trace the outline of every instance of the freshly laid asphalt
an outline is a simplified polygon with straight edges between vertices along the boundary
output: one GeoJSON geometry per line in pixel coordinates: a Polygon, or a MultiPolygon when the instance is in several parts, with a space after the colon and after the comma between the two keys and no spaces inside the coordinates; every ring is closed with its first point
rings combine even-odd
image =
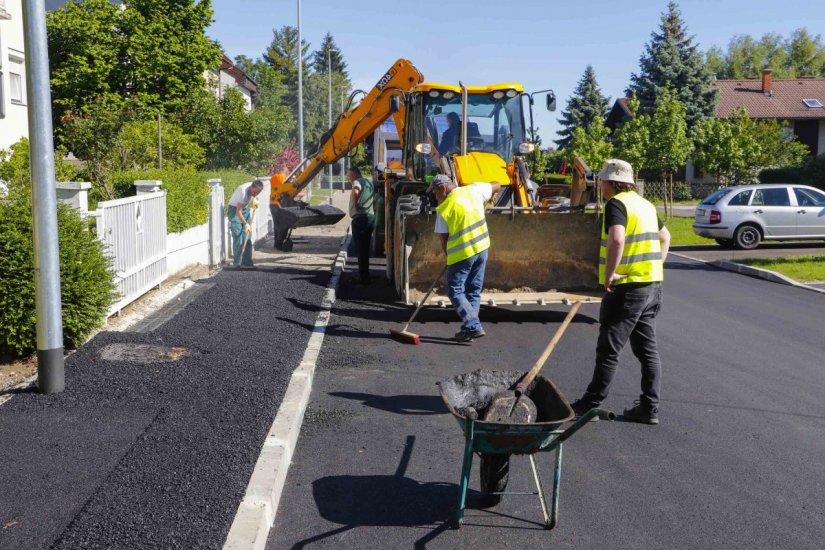
{"type": "MultiPolygon", "coordinates": [[[[664,305],[659,321],[659,342],[664,364],[662,425],[654,427],[618,421],[590,424],[564,444],[559,525],[552,531],[543,530],[539,503],[535,496],[510,496],[493,508],[480,508],[477,459],[474,464],[464,527],[454,531],[450,525],[457,498],[463,435],[440,399],[435,382],[478,368],[527,370],[563,319],[565,307],[482,308],[487,336],[468,345],[449,341],[458,324],[452,310],[426,310],[409,329],[421,335],[420,347],[391,341],[388,330],[399,327],[412,311],[397,304],[388,285],[340,287],[316,372],[311,399],[278,514],[268,541],[267,550],[311,548],[659,548],[758,548],[819,549],[825,539],[821,458],[825,452],[825,407],[820,390],[825,383],[822,354],[824,295],[733,273],[675,256],[667,265],[664,305]]],[[[592,372],[598,328],[597,305],[584,305],[543,370],[571,401],[580,395],[592,372]]],[[[623,355],[611,395],[604,405],[619,413],[638,397],[639,366],[628,348],[623,355]]],[[[526,458],[512,457],[509,491],[529,491],[535,488],[526,458]]],[[[547,491],[552,480],[552,455],[537,456],[547,491]]]]}
{"type": "Polygon", "coordinates": [[[247,271],[224,270],[208,281],[212,286],[170,320],[150,332],[101,333],[66,360],[66,390],[48,397],[31,390],[20,391],[0,409],[0,549],[67,548],[221,548],[248,482],[266,432],[277,411],[289,379],[306,346],[329,275],[328,269],[315,271],[283,266],[247,271]],[[173,362],[143,364],[100,359],[103,348],[114,343],[185,347],[192,354],[173,362]]]}
{"type": "MultiPolygon", "coordinates": [[[[426,311],[411,329],[422,333],[422,347],[403,346],[388,339],[387,330],[405,321],[411,310],[398,304],[388,286],[341,288],[318,365],[313,396],[268,548],[333,547],[360,548],[541,546],[558,543],[580,547],[648,547],[698,546],[815,548],[825,535],[823,516],[814,503],[824,500],[818,470],[825,414],[815,390],[821,387],[822,296],[684,261],[670,264],[667,276],[686,289],[667,288],[662,344],[668,363],[680,365],[670,381],[667,422],[657,430],[623,423],[589,425],[567,444],[563,471],[560,526],[552,535],[543,530],[535,497],[512,498],[487,511],[476,508],[478,481],[474,471],[465,528],[449,532],[462,444],[460,433],[438,397],[435,381],[480,367],[528,367],[563,317],[564,307],[489,310],[489,337],[467,346],[449,341],[457,326],[451,310],[426,311]],[[730,338],[745,357],[730,357],[730,338]]],[[[49,396],[19,389],[0,409],[0,548],[221,548],[243,495],[262,443],[309,338],[329,276],[329,258],[275,254],[258,271],[225,270],[191,291],[196,295],[142,323],[143,332],[101,333],[66,360],[66,391],[49,396]],[[190,353],[176,361],[147,363],[100,358],[111,344],[176,346],[190,353]]],[[[598,306],[585,306],[551,358],[552,377],[572,400],[591,366],[598,306]]],[[[614,393],[619,410],[636,392],[633,359],[626,357],[614,393]]],[[[514,464],[510,488],[529,491],[532,479],[514,464]]],[[[336,250],[340,235],[321,236],[325,248],[336,250]]]]}

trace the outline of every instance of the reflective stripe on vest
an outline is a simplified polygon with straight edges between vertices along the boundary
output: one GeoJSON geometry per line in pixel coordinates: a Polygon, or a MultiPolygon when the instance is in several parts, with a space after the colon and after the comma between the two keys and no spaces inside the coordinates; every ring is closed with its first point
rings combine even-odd
{"type": "Polygon", "coordinates": [[[477,254],[490,247],[490,242],[485,217],[485,207],[484,202],[477,191],[469,187],[460,187],[453,190],[436,209],[444,220],[448,228],[447,253],[447,264],[451,265],[477,254]]]}
{"type": "MultiPolygon", "coordinates": [[[[627,276],[614,284],[663,281],[663,263],[661,257],[661,245],[659,239],[659,231],[657,214],[654,206],[634,192],[621,192],[612,198],[620,201],[625,206],[627,213],[627,226],[625,230],[625,242],[621,259],[616,269],[617,274],[627,276]]],[[[599,280],[602,286],[605,282],[605,267],[607,252],[607,239],[603,237],[601,241],[599,267],[599,280]]],[[[603,217],[602,224],[602,236],[605,231],[605,221],[603,217]]]]}

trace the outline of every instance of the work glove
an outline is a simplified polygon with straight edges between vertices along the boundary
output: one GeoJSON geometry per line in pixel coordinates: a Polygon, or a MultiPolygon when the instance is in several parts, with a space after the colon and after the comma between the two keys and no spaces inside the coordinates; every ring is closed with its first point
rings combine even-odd
{"type": "Polygon", "coordinates": [[[246,225],[245,228],[245,232],[248,236],[251,232],[251,227],[250,225],[246,225]]]}
{"type": "Polygon", "coordinates": [[[259,201],[257,197],[253,198],[250,204],[250,208],[256,209],[259,205],[259,201]]]}

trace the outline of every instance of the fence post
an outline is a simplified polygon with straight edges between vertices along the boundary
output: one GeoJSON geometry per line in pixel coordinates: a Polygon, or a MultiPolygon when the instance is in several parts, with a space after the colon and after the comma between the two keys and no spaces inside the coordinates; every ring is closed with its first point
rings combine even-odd
{"type": "Polygon", "coordinates": [[[223,263],[226,257],[225,234],[224,226],[225,222],[224,211],[224,191],[221,178],[211,178],[206,181],[210,187],[209,234],[209,255],[210,267],[214,267],[223,263]]]}
{"type": "Polygon", "coordinates": [[[92,183],[86,182],[60,182],[56,184],[57,190],[57,198],[58,200],[71,206],[78,210],[82,218],[88,217],[88,193],[92,183]]]}
{"type": "Polygon", "coordinates": [[[161,190],[162,182],[161,180],[135,180],[134,185],[137,191],[137,195],[141,195],[153,193],[157,192],[161,190]]]}

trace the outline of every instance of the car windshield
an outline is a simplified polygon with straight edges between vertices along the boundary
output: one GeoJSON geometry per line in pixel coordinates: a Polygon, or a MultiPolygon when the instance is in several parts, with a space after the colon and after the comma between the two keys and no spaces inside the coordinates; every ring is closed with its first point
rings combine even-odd
{"type": "MultiPolygon", "coordinates": [[[[469,94],[467,113],[467,151],[494,152],[510,163],[524,137],[521,100],[519,94],[509,98],[501,92],[483,94],[469,94]]],[[[434,90],[425,97],[424,116],[428,141],[434,144],[440,155],[459,153],[461,144],[460,133],[462,108],[461,95],[452,92],[440,93],[434,90]]]]}
{"type": "Polygon", "coordinates": [[[714,205],[721,199],[728,194],[731,190],[730,188],[726,188],[718,191],[709,196],[702,201],[701,204],[706,205],[714,205]]]}

